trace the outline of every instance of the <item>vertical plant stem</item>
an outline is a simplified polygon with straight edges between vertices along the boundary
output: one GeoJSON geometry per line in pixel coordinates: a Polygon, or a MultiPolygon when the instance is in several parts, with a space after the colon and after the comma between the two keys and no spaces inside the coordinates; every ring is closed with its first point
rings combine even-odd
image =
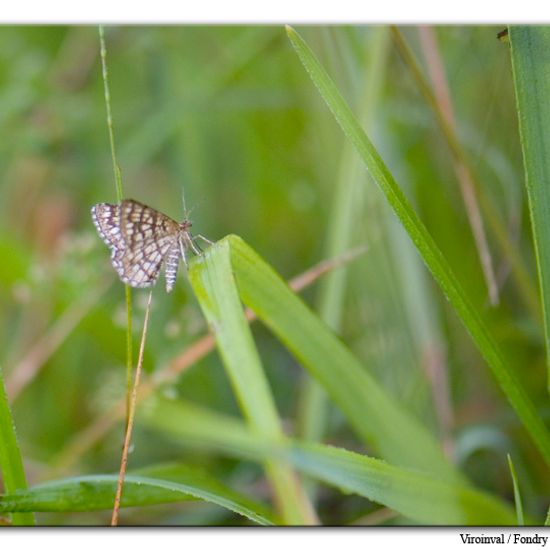
{"type": "Polygon", "coordinates": [[[120,202],[123,198],[122,182],[120,169],[117,160],[116,155],[113,124],[113,120],[110,101],[110,90],[108,77],[107,54],[103,26],[99,26],[100,49],[100,53],[102,65],[102,74],[104,86],[104,92],[107,116],[107,121],[111,150],[111,154],[115,179],[115,183],[117,199],[120,202]]]}
{"type": "Polygon", "coordinates": [[[117,526],[125,474],[127,469],[128,455],[131,439],[135,415],[139,383],[141,375],[144,350],[153,290],[151,289],[149,293],[145,314],[143,328],[135,377],[129,404],[129,412],[127,421],[125,438],[123,448],[120,467],[114,506],[111,521],[111,526],[117,526]]]}
{"type": "MultiPolygon", "coordinates": [[[[100,54],[102,66],[102,71],[108,128],[115,183],[117,202],[121,202],[123,198],[123,194],[121,172],[117,161],[114,136],[113,119],[111,109],[106,46],[103,27],[99,25],[100,54]]],[[[128,422],[130,403],[130,395],[132,384],[132,312],[131,289],[128,285],[125,285],[125,292],[127,315],[126,348],[126,372],[127,394],[127,422],[128,422]]]]}

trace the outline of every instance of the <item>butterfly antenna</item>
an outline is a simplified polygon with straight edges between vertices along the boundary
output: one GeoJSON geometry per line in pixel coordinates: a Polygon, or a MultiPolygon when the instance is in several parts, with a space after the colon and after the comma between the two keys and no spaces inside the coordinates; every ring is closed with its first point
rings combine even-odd
{"type": "Polygon", "coordinates": [[[188,210],[186,204],[184,192],[183,188],[182,187],[182,202],[183,206],[184,218],[186,220],[190,220],[190,216],[193,211],[195,207],[195,206],[188,210]]]}
{"type": "Polygon", "coordinates": [[[185,197],[183,187],[181,193],[181,194],[184,219],[188,220],[188,213],[186,205],[185,197]]]}

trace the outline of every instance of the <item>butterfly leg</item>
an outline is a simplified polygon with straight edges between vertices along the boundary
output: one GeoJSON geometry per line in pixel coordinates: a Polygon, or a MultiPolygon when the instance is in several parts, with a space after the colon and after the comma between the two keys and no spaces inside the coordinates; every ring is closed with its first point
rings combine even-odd
{"type": "Polygon", "coordinates": [[[188,269],[188,264],[185,252],[185,246],[181,239],[179,241],[180,253],[181,257],[186,269],[188,269]]]}
{"type": "Polygon", "coordinates": [[[202,250],[195,241],[195,237],[188,235],[186,239],[186,243],[187,247],[191,249],[196,255],[201,255],[203,251],[202,250]]]}
{"type": "Polygon", "coordinates": [[[212,241],[200,234],[198,234],[193,237],[195,239],[200,239],[207,243],[208,245],[212,245],[215,243],[212,241]]]}
{"type": "Polygon", "coordinates": [[[200,239],[205,242],[210,246],[214,244],[215,243],[211,241],[202,235],[198,234],[190,238],[190,246],[195,253],[198,254],[202,253],[202,250],[196,241],[196,239],[200,239]]]}

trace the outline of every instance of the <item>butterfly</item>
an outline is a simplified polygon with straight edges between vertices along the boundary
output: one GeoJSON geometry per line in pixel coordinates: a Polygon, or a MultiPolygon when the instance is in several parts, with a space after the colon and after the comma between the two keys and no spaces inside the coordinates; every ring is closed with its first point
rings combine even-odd
{"type": "MultiPolygon", "coordinates": [[[[145,288],[155,284],[164,265],[167,293],[173,289],[176,280],[180,257],[187,267],[186,251],[190,249],[196,254],[200,255],[201,251],[190,232],[191,222],[186,218],[180,223],[152,208],[132,199],[125,199],[119,204],[98,203],[91,208],[92,219],[100,236],[111,250],[111,262],[123,283],[135,288],[145,288]]],[[[211,244],[209,240],[201,236],[206,241],[211,244]]]]}

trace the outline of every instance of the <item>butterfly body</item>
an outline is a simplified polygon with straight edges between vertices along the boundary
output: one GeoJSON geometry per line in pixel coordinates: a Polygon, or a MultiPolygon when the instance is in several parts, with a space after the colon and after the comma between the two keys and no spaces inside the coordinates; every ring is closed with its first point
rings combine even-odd
{"type": "Polygon", "coordinates": [[[92,219],[101,237],[111,250],[111,263],[124,283],[136,288],[145,288],[155,284],[164,264],[167,293],[173,289],[176,280],[180,257],[187,266],[185,251],[190,249],[199,255],[200,251],[196,246],[190,231],[191,223],[188,219],[179,223],[158,211],[132,199],[127,199],[118,204],[98,203],[92,209],[92,219]]]}

